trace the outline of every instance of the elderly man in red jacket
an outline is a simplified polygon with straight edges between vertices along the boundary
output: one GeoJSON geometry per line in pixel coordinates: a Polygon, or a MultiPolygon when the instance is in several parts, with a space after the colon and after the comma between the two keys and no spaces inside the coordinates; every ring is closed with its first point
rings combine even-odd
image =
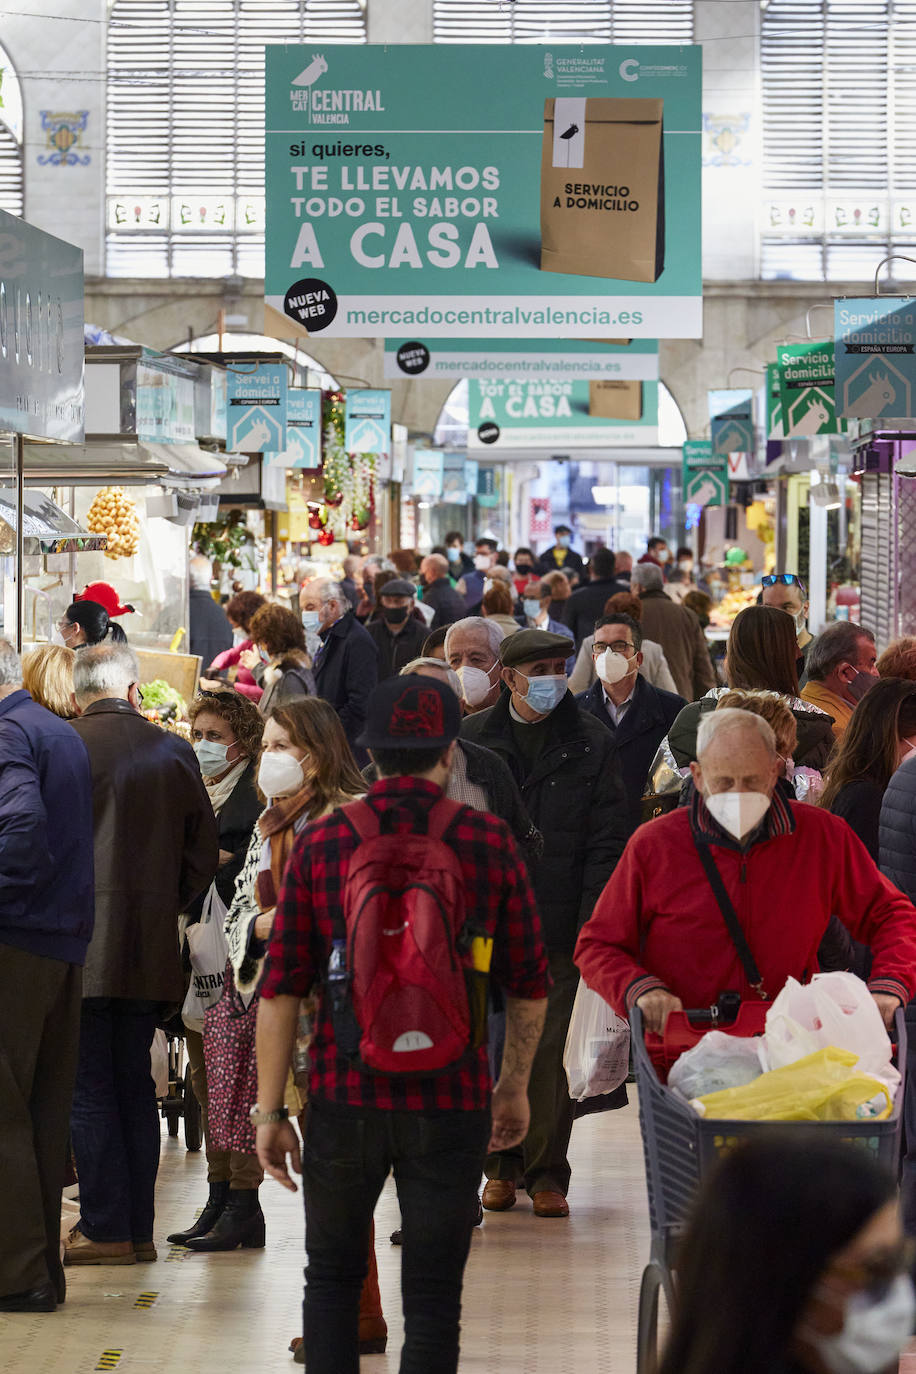
{"type": "Polygon", "coordinates": [[[689,805],[640,827],[630,841],[578,939],[575,960],[585,981],[623,1015],[639,1005],[648,1030],[663,1032],[670,1011],[713,1006],[724,991],[738,991],[743,999],[774,998],[790,976],[804,982],[818,971],[818,948],[832,914],[837,916],[856,939],[871,946],[874,964],[869,987],[888,1027],[897,1008],[916,993],[916,907],[878,871],[861,842],[844,821],[817,807],[786,802],[775,788],[779,761],[770,725],[752,713],[729,709],[707,714],[699,729],[697,763],[691,764],[696,790],[689,805]]]}

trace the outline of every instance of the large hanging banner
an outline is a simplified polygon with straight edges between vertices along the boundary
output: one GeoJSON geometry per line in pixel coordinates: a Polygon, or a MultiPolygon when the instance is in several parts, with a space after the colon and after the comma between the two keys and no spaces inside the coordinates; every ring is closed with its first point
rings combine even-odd
{"type": "Polygon", "coordinates": [[[469,448],[525,448],[653,446],[657,443],[658,404],[658,382],[595,380],[536,381],[515,379],[495,379],[488,381],[473,379],[468,382],[469,423],[468,438],[469,448]]]}
{"type": "Polygon", "coordinates": [[[231,451],[280,453],[286,449],[288,373],[285,364],[265,364],[244,371],[230,368],[227,374],[227,448],[231,451]]]}
{"type": "Polygon", "coordinates": [[[838,414],[845,416],[871,418],[882,416],[910,417],[914,414],[913,399],[916,394],[916,298],[875,297],[860,299],[840,299],[835,301],[836,388],[838,414]]]}
{"type": "Polygon", "coordinates": [[[687,440],[682,447],[682,463],[683,497],[685,503],[701,506],[723,506],[728,504],[729,492],[728,459],[713,455],[713,448],[711,440],[687,440]]]}
{"type": "Polygon", "coordinates": [[[424,377],[434,378],[557,377],[633,380],[658,380],[658,341],[645,339],[622,341],[582,340],[517,340],[503,339],[483,340],[455,338],[443,342],[393,339],[385,340],[384,371],[385,378],[424,377]]]}
{"type": "Polygon", "coordinates": [[[391,451],[391,393],[386,390],[347,390],[345,400],[345,448],[348,453],[373,453],[379,455],[388,455],[391,451]]]}
{"type": "Polygon", "coordinates": [[[782,418],[784,437],[791,438],[837,433],[839,429],[836,414],[834,382],[834,341],[819,341],[777,346],[782,418]]]}
{"type": "Polygon", "coordinates": [[[266,328],[286,338],[306,334],[413,339],[469,337],[700,337],[702,333],[700,211],[701,50],[699,46],[333,45],[317,51],[314,43],[266,48],[266,328]]]}
{"type": "Polygon", "coordinates": [[[712,454],[721,457],[736,453],[753,453],[755,449],[755,439],[753,415],[753,392],[747,389],[723,389],[708,392],[712,454]]]}

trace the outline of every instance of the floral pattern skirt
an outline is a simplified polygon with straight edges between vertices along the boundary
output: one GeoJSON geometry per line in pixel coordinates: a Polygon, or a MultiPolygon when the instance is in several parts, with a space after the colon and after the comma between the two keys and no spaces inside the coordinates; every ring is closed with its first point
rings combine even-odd
{"type": "Polygon", "coordinates": [[[236,989],[231,963],[227,962],[222,995],[216,1005],[207,1010],[204,1020],[203,1039],[209,1102],[208,1109],[210,1142],[212,1150],[256,1154],[255,1132],[248,1115],[257,1098],[257,1068],[255,1042],[259,996],[255,994],[246,1010],[236,989]]]}

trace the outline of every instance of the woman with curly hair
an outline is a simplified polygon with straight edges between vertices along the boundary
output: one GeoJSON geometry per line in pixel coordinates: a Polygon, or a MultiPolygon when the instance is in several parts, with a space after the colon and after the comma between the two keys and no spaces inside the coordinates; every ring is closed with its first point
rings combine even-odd
{"type": "Polygon", "coordinates": [[[305,632],[300,618],[287,608],[267,603],[255,612],[250,623],[250,632],[254,647],[240,655],[240,662],[252,672],[255,680],[264,691],[258,707],[266,719],[274,709],[299,698],[316,696],[316,690],[310,658],[306,649],[305,632]]]}
{"type": "Polygon", "coordinates": [[[223,684],[228,684],[257,704],[264,690],[256,681],[250,670],[241,664],[241,654],[253,648],[250,632],[251,619],[258,610],[267,603],[265,596],[253,591],[243,591],[231,597],[225,607],[225,613],[233,630],[233,646],[217,656],[201,676],[200,685],[203,689],[218,690],[223,684]]]}
{"type": "MultiPolygon", "coordinates": [[[[219,867],[214,883],[215,892],[227,909],[230,905],[256,822],[263,808],[256,789],[256,772],[264,726],[263,718],[253,702],[231,690],[202,691],[190,705],[189,715],[193,745],[219,826],[219,867]]],[[[256,1161],[246,1154],[216,1147],[211,1138],[208,1109],[208,1088],[201,1025],[184,1027],[193,1087],[201,1108],[208,1169],[209,1199],[198,1220],[188,1229],[168,1236],[170,1243],[179,1244],[210,1234],[227,1208],[231,1190],[248,1190],[259,1187],[262,1175],[256,1161]]],[[[205,899],[202,895],[186,913],[186,925],[200,921],[205,899]]]]}

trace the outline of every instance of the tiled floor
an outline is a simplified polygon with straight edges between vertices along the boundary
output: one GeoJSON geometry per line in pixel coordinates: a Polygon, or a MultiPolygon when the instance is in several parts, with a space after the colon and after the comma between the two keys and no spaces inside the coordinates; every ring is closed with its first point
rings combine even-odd
{"type": "MultiPolygon", "coordinates": [[[[635,1329],[638,1282],[648,1243],[643,1174],[636,1108],[587,1118],[575,1125],[570,1220],[536,1220],[524,1194],[510,1213],[488,1216],[475,1237],[465,1279],[462,1370],[470,1374],[631,1374],[635,1366],[635,1329]]],[[[157,1264],[70,1271],[67,1305],[51,1316],[0,1317],[0,1371],[4,1374],[82,1374],[102,1368],[140,1374],[164,1371],[192,1374],[270,1374],[297,1369],[285,1347],[300,1327],[304,1227],[300,1200],[270,1182],[261,1189],[269,1236],[266,1251],[207,1256],[161,1247],[157,1264]]],[[[190,1221],[206,1195],[203,1158],[164,1136],[158,1196],[157,1240],[190,1221]]],[[[390,1330],[388,1355],[363,1359],[364,1374],[392,1374],[397,1370],[401,1331],[398,1252],[386,1239],[398,1222],[396,1199],[389,1184],[377,1210],[378,1251],[383,1303],[390,1330]]]]}
{"type": "MultiPolygon", "coordinates": [[[[268,1246],[264,1251],[205,1256],[168,1248],[161,1239],[172,1230],[188,1223],[205,1198],[204,1158],[186,1153],[182,1143],[164,1136],[156,1224],[161,1256],[157,1264],[69,1271],[68,1303],[53,1316],[0,1317],[0,1374],[85,1374],[107,1368],[123,1374],[274,1374],[297,1369],[285,1347],[300,1327],[303,1237],[301,1201],[269,1182],[261,1191],[268,1224],[268,1246]]],[[[648,1245],[644,1180],[636,1107],[578,1121],[573,1136],[570,1220],[535,1220],[524,1194],[510,1213],[489,1216],[475,1236],[465,1279],[462,1372],[475,1374],[634,1374],[638,1284],[648,1245]]],[[[389,1184],[377,1210],[378,1251],[383,1303],[390,1330],[388,1355],[364,1359],[363,1374],[395,1374],[400,1343],[399,1253],[386,1239],[398,1222],[397,1201],[389,1184]]],[[[901,1374],[916,1374],[916,1346],[900,1363],[901,1374]]]]}

